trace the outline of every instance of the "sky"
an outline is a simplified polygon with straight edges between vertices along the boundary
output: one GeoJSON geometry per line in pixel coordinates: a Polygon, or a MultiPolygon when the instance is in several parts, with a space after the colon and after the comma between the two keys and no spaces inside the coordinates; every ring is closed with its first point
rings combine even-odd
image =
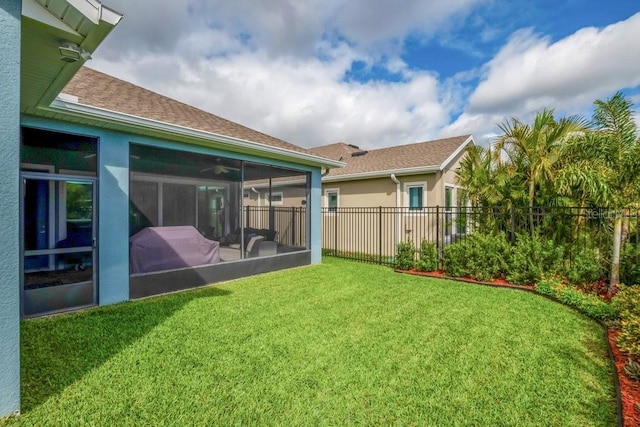
{"type": "Polygon", "coordinates": [[[514,117],[529,123],[542,108],[554,108],[558,117],[577,114],[591,117],[594,99],[606,99],[620,90],[640,108],[640,1],[634,0],[183,0],[103,0],[104,4],[124,14],[123,19],[86,64],[90,67],[295,144],[308,148],[340,141],[371,149],[469,134],[480,144],[489,144],[499,133],[498,124],[514,117]]]}

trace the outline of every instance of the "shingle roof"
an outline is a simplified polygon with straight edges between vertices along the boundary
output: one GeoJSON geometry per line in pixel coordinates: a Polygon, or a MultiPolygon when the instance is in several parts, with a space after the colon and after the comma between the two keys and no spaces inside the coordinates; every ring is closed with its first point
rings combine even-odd
{"type": "Polygon", "coordinates": [[[78,97],[78,102],[82,104],[139,117],[230,137],[309,155],[317,155],[303,148],[238,124],[194,107],[92,69],[83,66],[62,92],[78,97]]]}
{"type": "Polygon", "coordinates": [[[355,146],[343,143],[336,143],[308,149],[317,155],[331,159],[343,161],[347,164],[344,168],[332,169],[327,176],[334,177],[403,169],[439,167],[469,140],[471,135],[464,135],[455,137],[378,149],[366,151],[355,146]]]}

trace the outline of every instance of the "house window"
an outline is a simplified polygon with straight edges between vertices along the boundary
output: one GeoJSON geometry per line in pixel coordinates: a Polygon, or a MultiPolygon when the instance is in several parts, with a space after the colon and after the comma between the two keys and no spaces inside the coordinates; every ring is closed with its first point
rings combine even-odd
{"type": "Polygon", "coordinates": [[[270,196],[269,197],[270,204],[274,206],[278,206],[283,205],[283,192],[272,192],[270,196]]]}
{"type": "Polygon", "coordinates": [[[325,199],[326,197],[325,205],[328,209],[329,212],[336,212],[339,206],[339,189],[325,189],[325,199]]]}
{"type": "Polygon", "coordinates": [[[408,206],[410,210],[421,210],[424,206],[423,194],[424,194],[424,185],[415,185],[413,186],[408,186],[408,206]]]}

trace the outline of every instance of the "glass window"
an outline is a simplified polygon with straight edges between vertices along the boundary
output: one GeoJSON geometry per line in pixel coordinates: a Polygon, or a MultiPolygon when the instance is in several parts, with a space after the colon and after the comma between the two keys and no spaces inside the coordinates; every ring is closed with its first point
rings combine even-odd
{"type": "Polygon", "coordinates": [[[418,210],[423,208],[423,186],[412,186],[408,188],[409,198],[409,210],[418,210]]]}
{"type": "Polygon", "coordinates": [[[272,192],[269,198],[270,203],[273,205],[282,205],[283,203],[283,193],[281,192],[272,192]]]}
{"type": "Polygon", "coordinates": [[[67,134],[25,127],[21,129],[21,150],[20,154],[23,171],[41,171],[40,167],[35,169],[31,165],[49,166],[52,173],[61,173],[76,174],[83,171],[82,175],[95,176],[97,168],[97,139],[79,135],[67,134]]]}
{"type": "Polygon", "coordinates": [[[449,187],[445,187],[445,209],[450,210],[453,206],[453,188],[449,187]]]}
{"type": "Polygon", "coordinates": [[[328,191],[326,192],[327,200],[327,206],[330,211],[337,211],[338,205],[338,192],[336,191],[328,191]]]}

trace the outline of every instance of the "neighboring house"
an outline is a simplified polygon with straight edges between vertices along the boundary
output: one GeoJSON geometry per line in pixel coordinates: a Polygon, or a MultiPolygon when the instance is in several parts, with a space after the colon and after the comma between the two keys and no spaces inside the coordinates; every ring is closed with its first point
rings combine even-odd
{"type": "MultiPolygon", "coordinates": [[[[0,417],[19,411],[20,385],[19,323],[21,316],[32,316],[89,306],[103,305],[252,274],[321,262],[321,170],[341,166],[342,162],[326,159],[312,152],[82,66],[122,17],[94,0],[3,0],[0,4],[0,141],[3,150],[0,160],[0,332],[0,417]],[[243,210],[246,192],[252,192],[254,182],[277,180],[295,176],[298,205],[304,205],[303,230],[297,229],[295,242],[275,239],[292,219],[285,216],[258,229],[249,229],[243,210]]],[[[278,204],[278,196],[269,187],[258,190],[272,206],[278,204]]]]}
{"type": "Polygon", "coordinates": [[[448,203],[456,204],[457,188],[455,180],[456,170],[467,146],[475,144],[473,138],[470,134],[455,137],[424,142],[369,150],[345,143],[337,143],[313,148],[309,150],[317,155],[346,163],[344,168],[331,170],[322,176],[323,198],[323,207],[401,207],[416,209],[428,206],[444,206],[448,203]]]}
{"type": "Polygon", "coordinates": [[[461,217],[457,217],[455,211],[461,190],[456,184],[456,171],[465,152],[465,148],[475,143],[471,134],[444,139],[370,150],[343,143],[336,143],[310,149],[314,154],[346,163],[346,167],[325,172],[322,177],[324,223],[323,248],[388,256],[393,256],[396,244],[400,241],[411,240],[417,244],[423,239],[444,244],[457,234],[464,233],[465,227],[461,217]],[[336,211],[343,213],[336,216],[336,211]]]}

